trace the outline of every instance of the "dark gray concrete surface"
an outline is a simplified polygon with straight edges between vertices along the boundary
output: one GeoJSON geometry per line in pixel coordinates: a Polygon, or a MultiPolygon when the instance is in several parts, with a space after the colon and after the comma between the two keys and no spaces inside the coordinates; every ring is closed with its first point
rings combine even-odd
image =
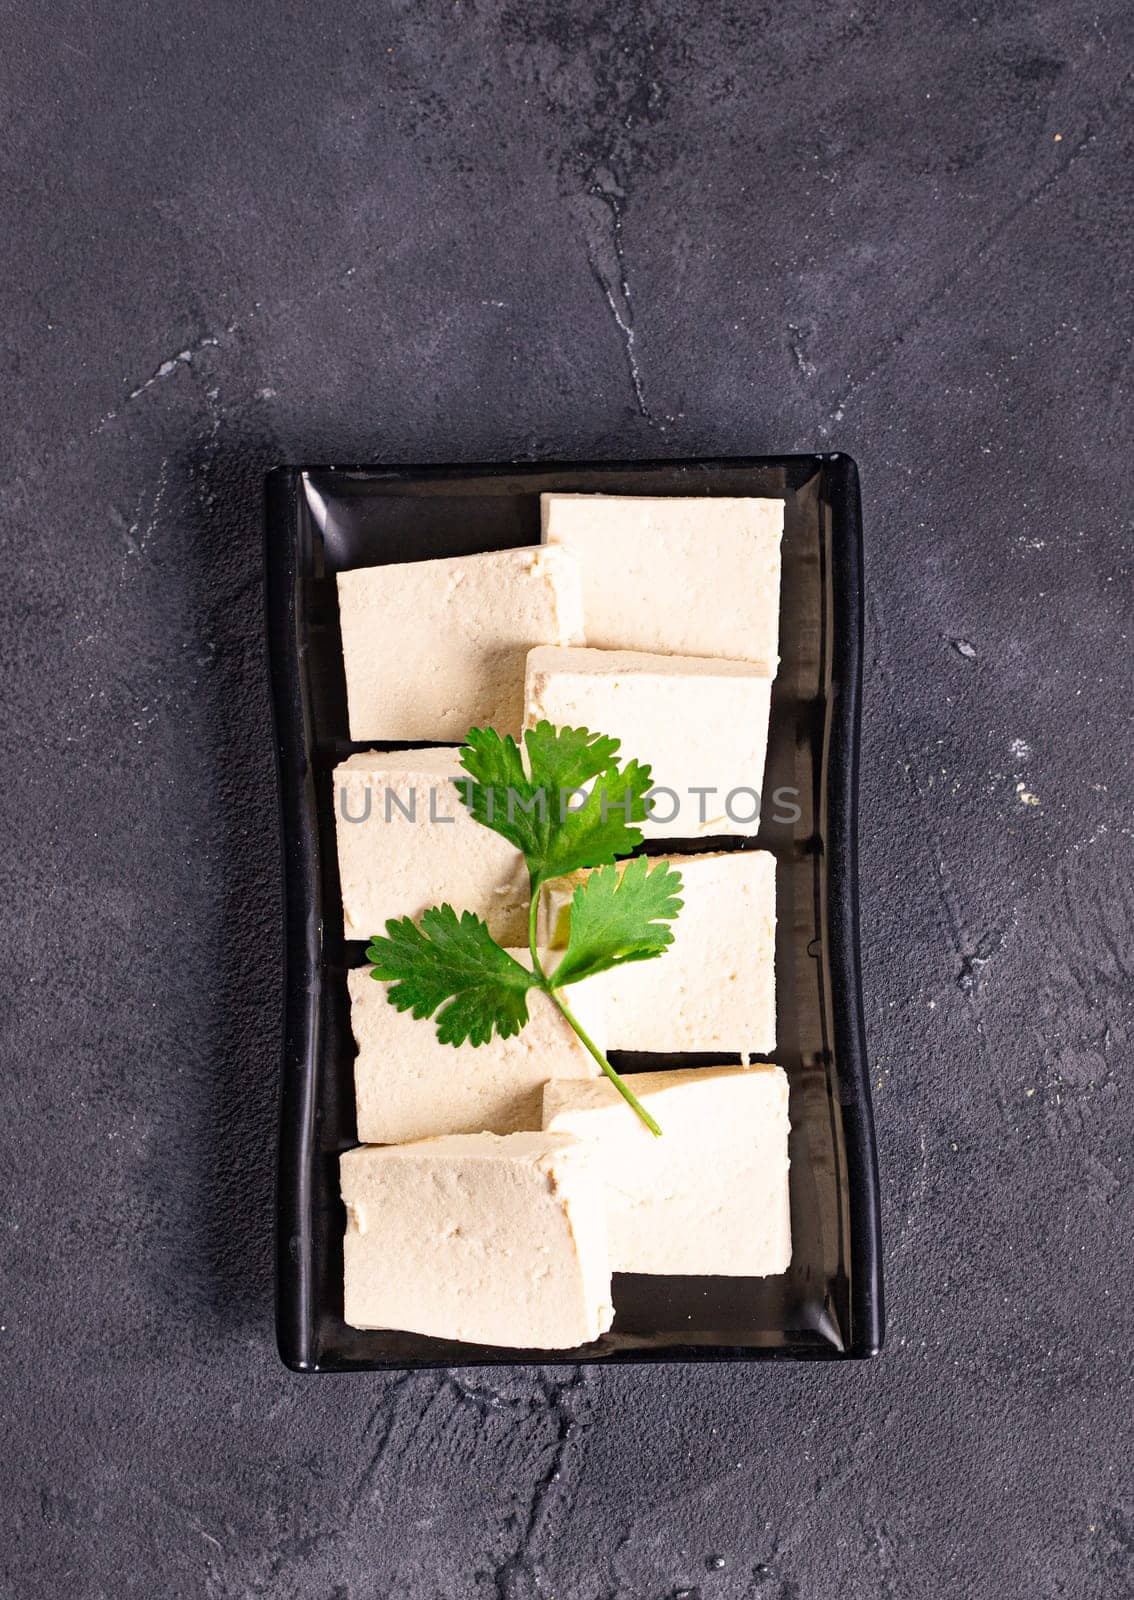
{"type": "Polygon", "coordinates": [[[49,1600],[208,1597],[650,1600],[1119,1596],[1134,1593],[1134,1485],[1131,1480],[1131,574],[1131,18],[1124,0],[906,5],[442,0],[393,5],[13,3],[3,19],[3,584],[0,593],[3,1025],[0,1595],[49,1600]],[[274,1118],[280,1011],[280,886],[260,602],[260,476],[270,463],[764,452],[827,447],[850,451],[863,471],[870,592],[862,822],[863,952],[884,1193],[890,1342],[870,1366],[553,1371],[305,1381],[277,1363],[270,1306],[274,1118]]]}

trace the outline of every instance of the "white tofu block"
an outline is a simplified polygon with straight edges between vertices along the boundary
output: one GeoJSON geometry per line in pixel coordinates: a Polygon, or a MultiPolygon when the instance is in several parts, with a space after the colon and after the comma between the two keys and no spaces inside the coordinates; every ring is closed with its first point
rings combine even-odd
{"type": "MultiPolygon", "coordinates": [[[[371,1144],[399,1143],[447,1134],[490,1132],[499,1134],[540,1129],[542,1090],[548,1080],[560,1077],[593,1078],[601,1070],[545,993],[534,989],[527,996],[529,1020],[519,1033],[508,1039],[494,1038],[484,1045],[455,1047],[438,1041],[435,1019],[416,1019],[410,1011],[398,1011],[387,999],[390,984],[373,979],[369,966],[349,971],[352,1028],[359,1050],[355,1063],[358,1140],[371,1144]]],[[[601,1049],[604,1032],[598,996],[563,991],[570,1004],[579,1003],[578,1016],[601,1049]]],[[[508,952],[524,966],[530,967],[529,951],[518,948],[508,952]]]]}
{"type": "Polygon", "coordinates": [[[759,665],[766,676],[774,677],[777,666],[784,502],[774,499],[715,497],[653,497],[547,494],[541,496],[543,542],[574,554],[581,568],[587,644],[593,647],[743,660],[759,665]]]}
{"type": "Polygon", "coordinates": [[[743,662],[615,650],[537,647],[526,658],[525,726],[545,719],[558,727],[585,727],[620,739],[621,757],[650,763],[655,787],[672,792],[656,796],[658,817],[641,828],[646,838],[689,838],[718,835],[754,835],[758,830],[769,721],[771,682],[759,667],[743,662]]]}
{"type": "Polygon", "coordinates": [[[612,1271],[656,1274],[760,1277],[785,1272],[792,1258],[788,1178],[788,1080],[780,1066],[758,1065],[750,1067],[723,1066],[632,1075],[632,1088],[663,1130],[661,1139],[650,1134],[605,1078],[593,1083],[552,1083],[544,1092],[544,1126],[549,1131],[573,1135],[599,1152],[605,1186],[612,1271]]]}
{"type": "Polygon", "coordinates": [[[471,818],[452,779],[463,777],[454,749],[430,748],[399,752],[371,751],[353,755],[334,772],[335,819],[346,938],[353,939],[385,934],[387,919],[408,916],[416,920],[428,908],[448,901],[458,911],[470,910],[486,919],[494,938],[505,944],[521,944],[527,941],[528,876],[520,852],[496,833],[471,818]]]}
{"type": "MultiPolygon", "coordinates": [[[[718,1051],[769,1055],[775,1048],[775,858],[766,851],[664,856],[683,876],[683,908],[673,924],[674,942],[659,957],[625,965],[585,980],[575,988],[577,997],[604,1006],[607,1049],[666,1053],[718,1051]]],[[[540,905],[541,942],[562,948],[568,935],[570,899],[581,874],[549,885],[540,905]]]]}
{"type": "Polygon", "coordinates": [[[352,740],[462,740],[471,726],[488,726],[517,735],[521,726],[525,653],[536,644],[568,645],[584,642],[580,578],[572,557],[565,551],[534,547],[344,571],[337,578],[350,731],[352,740]]]}
{"type": "Polygon", "coordinates": [[[349,1219],[344,1244],[344,1318],[354,1327],[396,1329],[465,1342],[526,1349],[568,1349],[597,1339],[613,1321],[603,1191],[589,1152],[568,1136],[521,1132],[501,1138],[487,1133],[444,1137],[406,1145],[352,1150],[341,1158],[341,1186],[349,1219]]]}

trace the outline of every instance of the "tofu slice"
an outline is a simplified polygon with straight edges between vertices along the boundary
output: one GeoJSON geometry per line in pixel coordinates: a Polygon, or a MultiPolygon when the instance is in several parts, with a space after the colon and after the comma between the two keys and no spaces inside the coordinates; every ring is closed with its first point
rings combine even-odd
{"type": "MultiPolygon", "coordinates": [[[[767,1054],[775,1049],[775,858],[763,851],[664,856],[683,875],[683,908],[673,925],[674,941],[660,957],[615,968],[578,984],[576,996],[604,1006],[607,1049],[651,1052],[716,1051],[767,1054]]],[[[548,886],[540,908],[541,941],[557,948],[567,944],[571,898],[582,873],[548,886]]]]}
{"type": "Polygon", "coordinates": [[[583,727],[619,738],[622,756],[650,763],[658,793],[656,799],[658,817],[642,826],[646,838],[687,838],[718,835],[754,835],[758,830],[769,721],[771,682],[760,668],[749,663],[621,650],[537,647],[528,654],[525,693],[525,727],[544,719],[559,727],[583,727]]]}
{"type": "Polygon", "coordinates": [[[587,644],[594,647],[744,660],[758,665],[766,676],[774,677],[777,667],[784,502],[776,499],[717,497],[653,497],[547,494],[541,496],[543,541],[575,555],[581,568],[587,644]]]}
{"type": "Polygon", "coordinates": [[[544,1092],[544,1129],[573,1136],[597,1149],[604,1178],[612,1271],[637,1273],[758,1277],[785,1272],[792,1258],[788,1178],[788,1082],[782,1068],[773,1065],[725,1066],[632,1075],[632,1088],[661,1126],[664,1135],[657,1139],[632,1115],[606,1078],[590,1083],[552,1082],[544,1092]]]}
{"type": "Polygon", "coordinates": [[[355,939],[384,934],[388,918],[419,917],[425,909],[447,901],[459,911],[470,910],[485,918],[494,937],[501,943],[519,945],[527,941],[528,878],[521,854],[503,838],[470,817],[452,780],[462,776],[454,749],[430,748],[407,751],[371,751],[355,754],[334,770],[335,819],[346,938],[355,939]]]}
{"type": "Polygon", "coordinates": [[[613,1314],[603,1191],[591,1154],[569,1136],[536,1132],[498,1137],[489,1133],[450,1136],[394,1147],[354,1149],[341,1157],[341,1186],[348,1217],[344,1246],[344,1318],[354,1327],[396,1329],[465,1342],[523,1349],[567,1349],[594,1341],[611,1325],[613,1314]]]}
{"type": "Polygon", "coordinates": [[[536,644],[570,645],[584,642],[580,576],[569,552],[536,547],[349,570],[338,574],[337,580],[351,740],[462,740],[471,726],[490,726],[514,735],[520,732],[526,652],[536,644]]]}
{"type": "MultiPolygon", "coordinates": [[[[601,1075],[598,1066],[547,996],[536,989],[528,994],[529,1021],[518,1034],[506,1040],[495,1037],[485,1045],[452,1047],[437,1040],[435,1020],[420,1020],[388,1003],[388,983],[375,980],[367,966],[348,972],[352,1028],[359,1050],[354,1069],[359,1140],[371,1144],[400,1143],[448,1134],[487,1132],[502,1134],[540,1128],[543,1085],[558,1077],[589,1078],[601,1075]]],[[[569,995],[591,1037],[600,1045],[604,1036],[600,994],[569,995]]],[[[531,966],[528,949],[515,948],[509,953],[525,967],[531,966]]]]}

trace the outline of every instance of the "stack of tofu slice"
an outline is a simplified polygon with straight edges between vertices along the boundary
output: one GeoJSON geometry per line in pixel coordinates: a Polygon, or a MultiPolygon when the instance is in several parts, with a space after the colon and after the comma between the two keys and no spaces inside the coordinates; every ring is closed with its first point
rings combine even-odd
{"type": "MultiPolygon", "coordinates": [[[[775,1052],[775,859],[752,847],[665,856],[684,876],[683,907],[666,954],[586,980],[569,997],[592,1037],[608,1051],[733,1056],[733,1061],[635,1073],[633,1089],[664,1129],[656,1139],[624,1103],[550,1001],[533,991],[528,1026],[512,1039],[456,1048],[438,1043],[433,1025],[396,1011],[366,967],[350,973],[359,1148],[342,1157],[347,1322],[524,1349],[572,1348],[599,1338],[614,1319],[611,1273],[760,1276],[786,1271],[790,1258],[787,1077],[772,1063],[735,1064],[775,1052]]],[[[443,901],[483,916],[494,936],[527,962],[527,878],[520,852],[467,815],[452,779],[460,777],[456,747],[472,725],[517,735],[540,720],[617,736],[623,757],[650,763],[657,792],[645,839],[651,856],[665,854],[665,841],[753,837],[759,825],[772,682],[777,666],[783,502],[765,499],[543,495],[541,547],[346,571],[338,581],[351,740],[376,744],[336,770],[336,818],[346,937],[361,940],[443,901]],[[381,749],[388,741],[435,741],[423,749],[381,749]]],[[[546,890],[538,925],[551,962],[566,937],[572,881],[546,890]]]]}

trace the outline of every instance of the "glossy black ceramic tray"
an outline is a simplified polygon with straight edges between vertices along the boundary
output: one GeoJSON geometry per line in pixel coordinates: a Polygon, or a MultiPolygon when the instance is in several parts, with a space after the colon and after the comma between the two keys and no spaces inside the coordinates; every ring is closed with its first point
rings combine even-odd
{"type": "MultiPolygon", "coordinates": [[[[857,472],[845,455],[617,463],[276,470],[267,488],[267,612],[281,800],[286,917],[286,1008],[278,1178],[277,1329],[281,1356],[293,1369],[310,1372],[483,1363],[858,1357],[877,1353],[883,1336],[878,1187],[861,1001],[857,933],[856,798],[862,627],[862,559],[857,472]],[[616,1275],[614,1326],[599,1342],[580,1350],[553,1353],[481,1347],[394,1331],[359,1331],[343,1323],[340,1153],[356,1143],[347,970],[363,961],[363,944],[344,940],[335,845],[331,772],[350,751],[335,580],[344,568],[539,543],[539,495],[551,490],[653,495],[765,495],[785,498],[780,671],[774,687],[760,835],[730,847],[771,849],[777,857],[777,1052],[790,1081],[792,1265],[785,1275],[763,1279],[616,1275]],[[796,790],[799,822],[780,825],[771,796],[796,790]]],[[[622,1071],[695,1062],[697,1058],[613,1056],[622,1071]]],[[[691,848],[729,848],[717,838],[691,848]]]]}

